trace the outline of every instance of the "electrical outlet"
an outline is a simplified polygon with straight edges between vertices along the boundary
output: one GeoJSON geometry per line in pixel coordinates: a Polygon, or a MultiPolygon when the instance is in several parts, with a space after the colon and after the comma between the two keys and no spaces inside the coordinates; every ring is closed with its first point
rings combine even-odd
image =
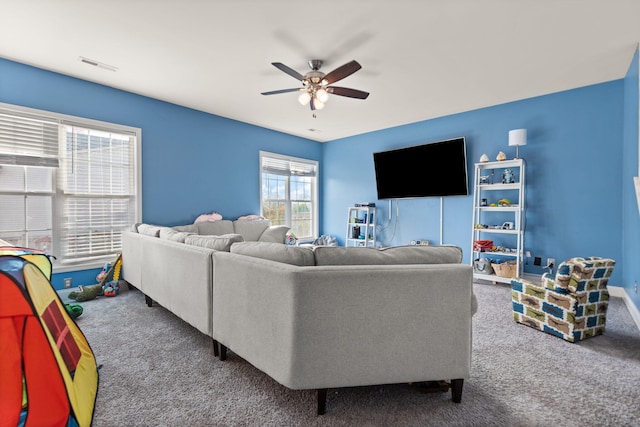
{"type": "Polygon", "coordinates": [[[64,288],[71,288],[72,286],[72,278],[68,277],[70,278],[64,278],[64,288]]]}
{"type": "Polygon", "coordinates": [[[637,279],[634,283],[634,290],[637,295],[638,293],[638,283],[637,279]]]}
{"type": "Polygon", "coordinates": [[[547,266],[548,266],[554,265],[555,267],[555,262],[556,262],[554,258],[547,258],[547,266]]]}

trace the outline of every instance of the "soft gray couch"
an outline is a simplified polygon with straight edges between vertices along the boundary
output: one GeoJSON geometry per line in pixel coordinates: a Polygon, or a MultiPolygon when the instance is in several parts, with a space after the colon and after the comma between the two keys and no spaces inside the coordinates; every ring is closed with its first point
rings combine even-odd
{"type": "Polygon", "coordinates": [[[450,383],[453,402],[460,402],[464,378],[469,378],[471,365],[472,316],[477,308],[472,282],[472,266],[461,264],[461,248],[449,246],[436,247],[414,246],[381,249],[369,248],[318,247],[313,249],[256,242],[233,243],[230,252],[214,252],[213,323],[213,338],[220,344],[219,357],[224,360],[227,348],[290,389],[318,389],[318,414],[324,413],[327,388],[444,380],[450,383]]]}
{"type": "Polygon", "coordinates": [[[208,336],[212,336],[212,317],[213,253],[220,251],[228,251],[232,243],[246,241],[277,242],[283,245],[289,227],[281,226],[271,226],[268,220],[222,220],[172,227],[167,227],[145,224],[137,224],[123,234],[122,264],[122,275],[125,280],[145,294],[147,305],[151,306],[153,300],[208,336]]]}

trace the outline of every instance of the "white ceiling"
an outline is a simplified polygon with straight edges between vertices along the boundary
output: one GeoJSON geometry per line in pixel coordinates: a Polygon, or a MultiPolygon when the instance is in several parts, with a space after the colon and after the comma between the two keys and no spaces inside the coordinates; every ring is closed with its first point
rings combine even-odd
{"type": "Polygon", "coordinates": [[[0,56],[5,58],[256,125],[320,141],[326,141],[502,103],[608,81],[624,77],[640,38],[640,0],[326,0],[319,2],[287,0],[0,0],[0,56]],[[297,80],[270,65],[279,61],[305,75],[308,59],[323,59],[325,73],[354,59],[364,68],[335,84],[371,92],[366,101],[333,95],[314,120],[310,108],[299,105],[296,92],[263,97],[260,92],[300,86],[297,80]],[[117,67],[115,72],[81,63],[80,56],[117,67]]]}

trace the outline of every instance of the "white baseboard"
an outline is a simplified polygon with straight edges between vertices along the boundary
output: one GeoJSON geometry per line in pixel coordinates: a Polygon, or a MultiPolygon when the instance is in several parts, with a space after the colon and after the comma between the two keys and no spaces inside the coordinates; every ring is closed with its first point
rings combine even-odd
{"type": "Polygon", "coordinates": [[[617,286],[608,286],[607,288],[611,296],[615,297],[619,297],[623,299],[628,310],[638,329],[640,329],[640,312],[631,299],[627,292],[626,288],[621,287],[617,286]]]}

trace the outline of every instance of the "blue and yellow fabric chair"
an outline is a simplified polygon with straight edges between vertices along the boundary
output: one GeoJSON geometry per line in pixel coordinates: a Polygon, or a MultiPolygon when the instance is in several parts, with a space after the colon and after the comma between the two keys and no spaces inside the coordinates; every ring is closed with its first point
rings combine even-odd
{"type": "Polygon", "coordinates": [[[577,342],[604,333],[609,299],[607,284],[615,265],[615,260],[596,257],[572,258],[559,264],[555,277],[548,272],[543,275],[540,284],[535,284],[522,279],[511,279],[513,315],[515,321],[572,342],[577,342]]]}

